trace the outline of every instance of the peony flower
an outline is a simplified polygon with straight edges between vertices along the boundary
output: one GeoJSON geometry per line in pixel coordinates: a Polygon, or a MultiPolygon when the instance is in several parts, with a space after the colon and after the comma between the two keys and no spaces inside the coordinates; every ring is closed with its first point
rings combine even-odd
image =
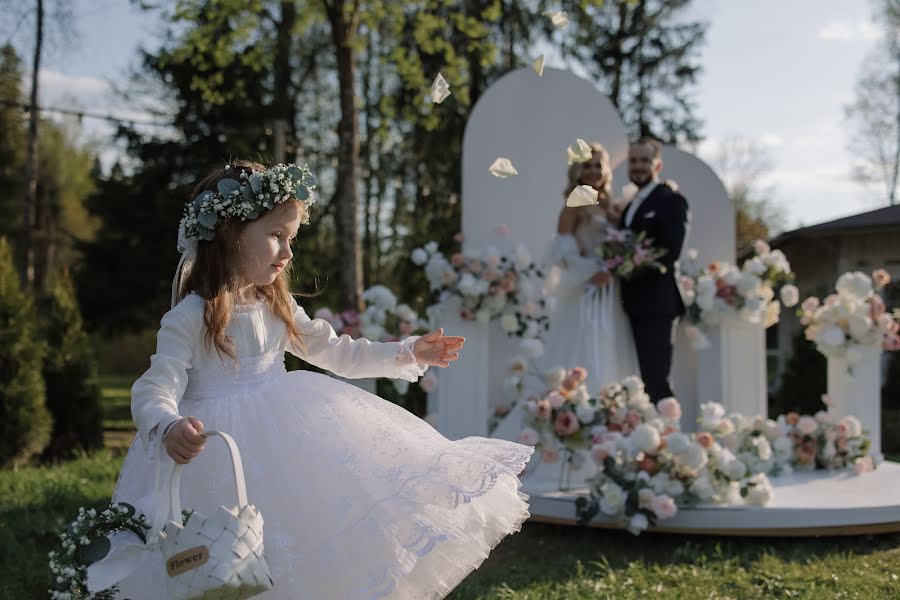
{"type": "Polygon", "coordinates": [[[567,374],[566,370],[561,367],[556,367],[545,372],[544,377],[548,385],[553,388],[560,387],[567,374]]]}
{"type": "Polygon", "coordinates": [[[671,421],[677,421],[681,418],[682,412],[679,402],[673,397],[669,397],[661,400],[657,403],[657,409],[664,419],[671,421]]]}
{"type": "Polygon", "coordinates": [[[573,434],[580,430],[580,424],[575,414],[570,411],[563,411],[557,415],[554,425],[554,428],[557,434],[561,436],[568,436],[573,434]]]}
{"type": "Polygon", "coordinates": [[[655,453],[661,444],[661,439],[660,432],[656,429],[643,423],[636,426],[630,437],[632,443],[637,450],[649,453],[655,453]]]}
{"type": "Polygon", "coordinates": [[[557,391],[552,391],[545,398],[552,408],[557,409],[561,408],[565,404],[566,400],[565,396],[564,396],[557,391]]]}
{"type": "Polygon", "coordinates": [[[667,495],[660,495],[653,498],[651,505],[651,509],[659,519],[668,519],[674,517],[678,511],[677,507],[673,498],[667,495]]]}

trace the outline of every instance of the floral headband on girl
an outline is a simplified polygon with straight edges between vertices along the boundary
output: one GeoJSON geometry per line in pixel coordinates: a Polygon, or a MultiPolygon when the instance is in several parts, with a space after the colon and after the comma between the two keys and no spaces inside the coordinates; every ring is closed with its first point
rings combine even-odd
{"type": "MultiPolygon", "coordinates": [[[[217,182],[217,191],[205,190],[185,205],[179,226],[177,248],[182,254],[173,282],[171,303],[173,308],[178,300],[181,285],[193,265],[199,240],[211,241],[214,237],[216,224],[229,218],[238,217],[243,221],[256,219],[265,211],[292,198],[302,201],[308,209],[315,201],[314,192],[318,181],[311,173],[307,165],[278,164],[264,171],[241,171],[239,180],[228,177],[217,182]]],[[[309,212],[307,210],[302,224],[309,224],[309,212]]],[[[232,165],[226,165],[225,170],[229,169],[232,165]]]]}

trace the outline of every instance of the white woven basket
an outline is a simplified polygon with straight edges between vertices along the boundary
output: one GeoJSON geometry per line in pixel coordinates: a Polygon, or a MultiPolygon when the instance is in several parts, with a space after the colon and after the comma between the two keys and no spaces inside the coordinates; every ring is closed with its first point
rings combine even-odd
{"type": "Polygon", "coordinates": [[[204,436],[218,436],[226,442],[231,456],[237,492],[237,505],[231,508],[221,506],[209,517],[194,510],[185,524],[181,525],[180,481],[183,465],[176,465],[171,478],[171,518],[161,533],[161,552],[165,562],[168,596],[171,600],[239,600],[251,597],[272,588],[273,584],[263,552],[263,517],[255,507],[248,504],[242,463],[236,443],[228,434],[216,431],[205,431],[204,436]]]}

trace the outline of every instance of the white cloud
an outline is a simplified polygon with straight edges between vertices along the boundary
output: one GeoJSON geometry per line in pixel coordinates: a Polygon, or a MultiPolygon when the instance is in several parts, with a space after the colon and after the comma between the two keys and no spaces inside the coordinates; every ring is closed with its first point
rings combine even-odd
{"type": "Polygon", "coordinates": [[[878,39],[883,35],[883,31],[873,23],[867,20],[859,21],[832,21],[820,28],[817,34],[818,39],[830,41],[870,41],[878,39]]]}

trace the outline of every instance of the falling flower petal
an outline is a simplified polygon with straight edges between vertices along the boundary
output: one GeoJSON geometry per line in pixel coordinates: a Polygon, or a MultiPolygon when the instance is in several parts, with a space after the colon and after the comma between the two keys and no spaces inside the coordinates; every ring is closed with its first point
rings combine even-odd
{"type": "Polygon", "coordinates": [[[567,150],[567,163],[570,165],[576,163],[582,163],[591,160],[593,152],[592,148],[585,140],[578,138],[575,144],[571,145],[567,150]]]}
{"type": "Polygon", "coordinates": [[[439,104],[443,102],[450,94],[449,86],[447,82],[443,77],[441,73],[438,73],[432,85],[431,92],[431,98],[433,103],[439,104]]]}
{"type": "Polygon", "coordinates": [[[534,61],[533,66],[534,71],[536,72],[538,76],[542,76],[543,72],[545,59],[543,53],[534,61]]]}
{"type": "Polygon", "coordinates": [[[554,12],[550,11],[547,11],[543,14],[549,18],[554,27],[561,29],[567,26],[569,22],[568,17],[566,11],[558,11],[554,12]]]}
{"type": "Polygon", "coordinates": [[[594,205],[598,204],[598,191],[589,185],[580,185],[571,192],[567,198],[566,203],[566,207],[577,207],[594,205]]]}
{"type": "Polygon", "coordinates": [[[508,158],[502,157],[498,157],[490,167],[489,170],[494,176],[503,179],[519,174],[508,158]]]}

